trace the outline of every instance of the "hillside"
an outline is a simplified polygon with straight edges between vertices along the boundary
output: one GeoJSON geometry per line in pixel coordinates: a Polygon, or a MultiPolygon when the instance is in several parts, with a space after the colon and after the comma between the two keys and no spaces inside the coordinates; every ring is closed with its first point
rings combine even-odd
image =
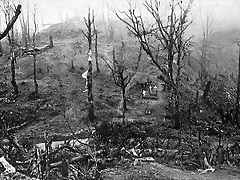
{"type": "Polygon", "coordinates": [[[240,30],[238,29],[233,29],[226,31],[214,32],[211,34],[209,39],[211,43],[211,51],[211,60],[218,65],[214,68],[222,73],[230,75],[232,72],[234,75],[234,77],[237,77],[237,73],[238,69],[237,70],[238,64],[238,51],[239,49],[236,43],[234,43],[240,36],[240,30]]]}
{"type": "MultiPolygon", "coordinates": [[[[183,80],[181,92],[186,97],[182,98],[181,107],[188,107],[181,109],[180,114],[181,123],[186,126],[179,130],[174,127],[175,114],[168,113],[168,102],[170,98],[164,89],[161,81],[157,78],[160,73],[155,67],[151,67],[144,52],[138,70],[127,89],[127,107],[125,124],[121,115],[121,89],[114,84],[111,72],[104,61],[100,59],[100,73],[96,72],[95,60],[93,63],[93,92],[96,121],[92,124],[87,121],[87,113],[88,103],[85,80],[81,75],[88,69],[88,48],[86,40],[81,31],[84,30],[83,23],[76,25],[70,21],[52,26],[38,34],[39,45],[48,42],[48,37],[53,34],[54,47],[37,55],[37,81],[39,85],[39,94],[34,94],[33,71],[33,56],[22,55],[17,59],[16,70],[16,78],[20,91],[20,95],[14,95],[10,82],[11,75],[9,62],[6,56],[1,57],[2,73],[6,78],[2,79],[0,89],[0,101],[1,119],[8,119],[5,123],[10,133],[14,134],[19,144],[24,150],[23,156],[13,147],[6,150],[11,155],[6,155],[9,161],[15,166],[17,171],[40,179],[40,169],[43,177],[50,179],[64,179],[64,174],[67,170],[67,176],[74,178],[90,179],[94,173],[99,173],[103,180],[112,179],[120,180],[129,179],[162,179],[166,180],[191,179],[209,180],[226,179],[239,179],[239,171],[237,159],[239,155],[238,148],[228,161],[221,164],[215,164],[218,162],[219,138],[217,133],[208,127],[213,128],[213,123],[217,123],[221,116],[211,107],[210,109],[199,97],[199,109],[190,108],[190,101],[195,101],[195,91],[204,91],[205,86],[198,89],[193,85],[198,77],[199,65],[198,56],[191,55],[188,59],[183,71],[191,80],[183,80]],[[150,86],[156,86],[158,90],[156,94],[144,98],[142,93],[143,84],[152,81],[150,86]],[[193,117],[190,122],[185,121],[189,115],[193,117]],[[210,169],[205,158],[212,164],[210,169]],[[187,123],[193,123],[189,129],[187,123]],[[69,167],[65,172],[64,167],[69,167]],[[17,128],[11,129],[12,125],[17,128]]],[[[138,55],[139,46],[135,38],[128,36],[124,25],[117,22],[110,22],[117,26],[112,40],[100,21],[98,22],[99,34],[98,52],[108,62],[112,62],[112,52],[115,45],[118,51],[124,42],[125,48],[125,58],[127,62],[127,68],[134,66],[138,55]]],[[[215,32],[210,38],[212,45],[210,60],[217,64],[216,68],[217,72],[228,72],[237,65],[228,63],[231,58],[235,59],[234,52],[234,45],[228,42],[228,32],[215,32]]],[[[219,85],[222,81],[226,83],[228,79],[223,76],[212,83],[209,97],[216,102],[227,99],[222,93],[223,88],[219,85]]],[[[226,140],[222,140],[222,147],[234,146],[234,139],[226,135],[226,140]]],[[[233,31],[231,36],[237,36],[240,31],[233,31]]],[[[232,127],[226,127],[226,131],[232,132],[232,127]]],[[[4,142],[4,137],[0,140],[0,144],[4,142]]],[[[237,131],[234,135],[238,137],[237,131]]]]}

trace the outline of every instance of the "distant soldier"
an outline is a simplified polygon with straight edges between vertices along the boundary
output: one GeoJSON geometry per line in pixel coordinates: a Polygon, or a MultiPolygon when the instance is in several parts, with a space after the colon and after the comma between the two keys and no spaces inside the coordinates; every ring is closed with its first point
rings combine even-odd
{"type": "Polygon", "coordinates": [[[153,94],[153,88],[151,84],[149,87],[149,93],[152,94],[153,94]]]}
{"type": "Polygon", "coordinates": [[[147,96],[146,95],[147,91],[144,89],[142,89],[142,96],[143,98],[147,96]]]}
{"type": "Polygon", "coordinates": [[[158,90],[158,88],[156,84],[153,88],[154,94],[157,94],[158,90]]]}
{"type": "Polygon", "coordinates": [[[156,85],[152,88],[156,91],[158,90],[158,89],[157,85],[156,85]]]}

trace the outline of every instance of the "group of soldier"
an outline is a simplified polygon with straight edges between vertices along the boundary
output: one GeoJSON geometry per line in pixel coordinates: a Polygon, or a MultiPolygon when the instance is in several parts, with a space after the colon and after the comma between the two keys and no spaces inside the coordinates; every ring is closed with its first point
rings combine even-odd
{"type": "Polygon", "coordinates": [[[151,81],[148,81],[144,83],[140,83],[142,91],[142,97],[146,97],[147,93],[148,91],[150,95],[157,95],[158,89],[157,84],[155,84],[155,83],[151,81]]]}

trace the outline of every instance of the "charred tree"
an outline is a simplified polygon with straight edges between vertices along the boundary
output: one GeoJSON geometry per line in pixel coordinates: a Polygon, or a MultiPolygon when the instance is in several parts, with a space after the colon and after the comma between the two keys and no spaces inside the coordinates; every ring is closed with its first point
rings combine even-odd
{"type": "Polygon", "coordinates": [[[98,60],[98,30],[97,30],[95,25],[94,26],[95,41],[95,58],[97,73],[99,73],[100,72],[98,60]]]}
{"type": "Polygon", "coordinates": [[[15,65],[17,57],[17,54],[14,37],[14,30],[13,25],[14,27],[14,22],[16,22],[17,18],[18,17],[20,13],[21,6],[20,4],[15,12],[15,16],[11,19],[12,14],[14,13],[10,4],[8,3],[10,2],[6,2],[5,4],[4,2],[4,10],[5,18],[7,26],[7,27],[3,34],[0,35],[0,39],[6,36],[7,34],[10,50],[10,55],[9,59],[11,60],[11,83],[14,90],[14,94],[17,95],[19,94],[19,90],[16,82],[16,78],[15,65]],[[6,35],[4,34],[7,33],[6,35]],[[11,29],[8,29],[9,28],[11,29]]]}
{"type": "Polygon", "coordinates": [[[36,9],[34,9],[33,24],[34,22],[34,30],[32,38],[33,42],[33,51],[32,56],[33,54],[33,63],[34,77],[33,77],[35,89],[35,94],[38,94],[38,86],[37,77],[36,62],[37,51],[36,50],[36,37],[37,29],[36,14],[36,9]]]}
{"type": "Polygon", "coordinates": [[[11,76],[12,80],[11,78],[11,83],[13,87],[14,91],[14,94],[17,95],[19,94],[19,90],[16,82],[16,78],[15,65],[16,59],[17,57],[15,56],[13,51],[11,50],[12,51],[11,54],[12,54],[11,57],[11,76]]]}
{"type": "MultiPolygon", "coordinates": [[[[136,9],[131,6],[130,2],[128,11],[124,11],[120,12],[115,11],[116,16],[124,23],[125,23],[128,30],[132,34],[137,38],[143,49],[149,57],[151,64],[156,67],[160,72],[164,83],[167,88],[168,92],[172,98],[169,101],[170,106],[176,116],[178,116],[180,112],[180,94],[179,88],[180,90],[181,69],[183,65],[183,61],[186,55],[187,50],[191,40],[192,36],[187,38],[185,32],[193,21],[188,21],[189,13],[194,0],[190,0],[187,2],[172,0],[169,3],[169,11],[166,20],[160,13],[162,7],[159,0],[151,0],[143,2],[147,11],[153,18],[155,22],[150,25],[144,21],[142,16],[136,13],[136,9]],[[175,64],[177,65],[177,69],[175,68],[175,64]],[[120,16],[121,13],[123,17],[120,16]]],[[[175,122],[176,126],[179,126],[179,118],[175,118],[175,122]]]]}
{"type": "Polygon", "coordinates": [[[128,69],[130,67],[126,64],[126,60],[124,58],[124,43],[122,43],[122,46],[120,52],[120,54],[117,58],[116,54],[115,47],[113,48],[112,55],[113,59],[112,60],[112,65],[110,65],[108,61],[102,57],[103,61],[104,60],[111,71],[114,82],[114,84],[120,88],[121,89],[122,105],[122,113],[123,123],[125,123],[125,115],[127,110],[127,106],[126,89],[129,84],[136,73],[138,68],[139,63],[141,59],[142,51],[142,46],[140,46],[140,48],[137,60],[135,67],[133,67],[133,71],[128,69]]]}
{"type": "Polygon", "coordinates": [[[34,82],[35,90],[35,94],[38,94],[38,88],[37,77],[36,64],[36,53],[33,54],[33,58],[34,62],[33,60],[34,64],[33,66],[34,70],[34,82]]]}
{"type": "Polygon", "coordinates": [[[11,35],[7,35],[9,36],[10,50],[11,58],[10,56],[11,60],[11,73],[12,77],[11,82],[12,85],[14,90],[14,94],[17,95],[19,94],[19,90],[16,82],[16,76],[15,65],[17,57],[17,55],[14,50],[15,50],[14,39],[14,32],[12,27],[11,33],[12,31],[11,35]]]}
{"type": "Polygon", "coordinates": [[[88,42],[88,56],[89,54],[88,61],[88,66],[87,81],[88,99],[88,118],[90,122],[93,122],[94,120],[94,111],[93,100],[92,83],[92,48],[92,39],[94,35],[92,32],[92,27],[94,23],[94,15],[93,13],[91,18],[91,16],[90,7],[89,9],[88,16],[87,20],[85,17],[84,19],[87,30],[86,34],[83,30],[82,32],[86,38],[88,42]]]}

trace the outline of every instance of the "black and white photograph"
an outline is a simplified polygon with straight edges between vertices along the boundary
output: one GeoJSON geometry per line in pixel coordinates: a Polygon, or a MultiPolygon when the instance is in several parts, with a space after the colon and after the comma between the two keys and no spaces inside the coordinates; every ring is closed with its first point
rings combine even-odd
{"type": "Polygon", "coordinates": [[[240,0],[0,0],[0,180],[240,180],[240,0]]]}

